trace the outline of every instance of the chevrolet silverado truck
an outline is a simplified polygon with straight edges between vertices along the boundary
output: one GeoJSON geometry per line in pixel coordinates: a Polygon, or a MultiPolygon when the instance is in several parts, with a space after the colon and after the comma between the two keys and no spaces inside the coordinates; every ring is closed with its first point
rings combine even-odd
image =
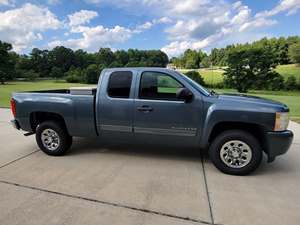
{"type": "Polygon", "coordinates": [[[210,158],[214,165],[224,173],[236,175],[245,175],[255,170],[261,162],[263,154],[267,154],[268,162],[272,162],[276,156],[286,153],[293,141],[293,133],[287,129],[289,121],[288,107],[281,103],[261,98],[242,95],[222,95],[206,89],[188,77],[176,71],[163,68],[116,68],[112,69],[105,69],[101,73],[97,87],[77,88],[58,90],[22,92],[12,94],[11,103],[11,109],[14,116],[12,123],[15,128],[27,131],[26,135],[35,134],[37,143],[40,149],[47,154],[55,156],[64,154],[72,145],[72,137],[98,137],[105,140],[151,143],[174,145],[184,148],[195,148],[208,150],[210,158]]]}

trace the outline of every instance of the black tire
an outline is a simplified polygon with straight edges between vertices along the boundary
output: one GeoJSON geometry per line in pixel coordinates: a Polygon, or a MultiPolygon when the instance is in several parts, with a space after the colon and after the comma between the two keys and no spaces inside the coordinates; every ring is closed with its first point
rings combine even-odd
{"type": "Polygon", "coordinates": [[[38,126],[36,130],[36,141],[40,149],[45,153],[49,155],[55,156],[59,156],[65,154],[67,150],[71,147],[72,143],[72,138],[68,133],[64,126],[57,122],[53,121],[45,121],[38,126]],[[43,140],[42,136],[44,131],[50,131],[48,130],[56,132],[55,140],[58,140],[55,147],[49,145],[47,148],[47,146],[43,140]],[[50,148],[52,147],[53,149],[50,148]]]}
{"type": "Polygon", "coordinates": [[[259,143],[255,137],[249,133],[245,131],[241,130],[229,130],[222,133],[215,138],[211,144],[209,150],[209,155],[211,160],[216,167],[221,171],[227,174],[236,175],[246,175],[254,171],[260,165],[262,158],[262,149],[259,143]],[[250,148],[252,156],[249,162],[240,168],[234,168],[227,165],[222,161],[220,153],[223,145],[228,142],[233,140],[237,140],[247,144],[250,148]]]}

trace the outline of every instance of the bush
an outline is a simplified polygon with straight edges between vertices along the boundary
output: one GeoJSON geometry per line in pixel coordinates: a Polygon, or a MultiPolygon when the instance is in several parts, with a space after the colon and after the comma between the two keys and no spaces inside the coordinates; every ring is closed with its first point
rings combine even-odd
{"type": "Polygon", "coordinates": [[[38,73],[34,72],[33,70],[29,70],[29,71],[24,72],[24,76],[25,80],[29,81],[33,81],[37,79],[39,77],[38,73]]]}
{"type": "Polygon", "coordinates": [[[284,84],[286,90],[296,90],[298,88],[297,81],[295,77],[296,76],[289,76],[285,82],[285,86],[284,84]]]}
{"type": "Polygon", "coordinates": [[[73,74],[69,74],[71,75],[66,76],[66,81],[70,83],[80,83],[82,81],[81,78],[73,74]]]}
{"type": "Polygon", "coordinates": [[[186,72],[185,75],[186,75],[190,78],[192,79],[199,84],[203,86],[206,86],[203,78],[199,73],[200,72],[194,71],[188,71],[190,72],[186,72]]]}
{"type": "Polygon", "coordinates": [[[268,83],[266,88],[265,89],[269,90],[276,91],[284,89],[284,78],[279,74],[278,74],[272,78],[273,79],[268,80],[268,83]]]}
{"type": "Polygon", "coordinates": [[[84,82],[83,73],[79,68],[75,69],[77,68],[71,68],[66,74],[65,72],[66,80],[67,82],[72,83],[77,83],[84,82]]]}
{"type": "Polygon", "coordinates": [[[62,70],[60,69],[62,68],[57,67],[53,66],[55,67],[52,67],[50,75],[51,77],[57,79],[63,77],[63,75],[64,75],[62,70]]]}
{"type": "Polygon", "coordinates": [[[298,43],[292,44],[289,48],[289,56],[293,62],[298,63],[300,63],[300,42],[298,43]]]}
{"type": "Polygon", "coordinates": [[[97,84],[100,74],[100,73],[102,69],[99,69],[97,65],[95,64],[91,64],[93,65],[89,65],[85,71],[84,79],[85,83],[90,84],[97,84]]]}

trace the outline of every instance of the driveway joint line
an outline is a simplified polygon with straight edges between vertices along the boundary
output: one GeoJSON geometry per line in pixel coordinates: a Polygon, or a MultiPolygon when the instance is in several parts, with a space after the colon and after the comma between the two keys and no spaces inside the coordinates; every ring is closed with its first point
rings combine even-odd
{"type": "Polygon", "coordinates": [[[9,162],[4,164],[5,165],[1,165],[0,168],[1,169],[14,163],[21,160],[26,158],[39,151],[41,150],[36,150],[32,152],[20,157],[9,162]]]}
{"type": "Polygon", "coordinates": [[[37,187],[25,185],[8,181],[2,180],[0,180],[0,184],[1,183],[14,186],[23,188],[42,192],[57,195],[74,199],[84,200],[87,201],[97,203],[104,205],[108,205],[114,207],[122,208],[135,211],[141,212],[143,213],[156,215],[186,221],[200,223],[210,225],[216,225],[207,221],[196,219],[195,219],[188,217],[180,216],[168,213],[166,213],[149,209],[145,209],[118,203],[104,201],[86,197],[59,192],[45,189],[37,187]]]}
{"type": "Polygon", "coordinates": [[[212,225],[215,225],[214,221],[214,217],[213,214],[211,201],[209,193],[208,186],[207,178],[204,164],[204,159],[202,151],[201,154],[201,161],[203,174],[205,186],[207,197],[210,214],[211,220],[212,225]]]}

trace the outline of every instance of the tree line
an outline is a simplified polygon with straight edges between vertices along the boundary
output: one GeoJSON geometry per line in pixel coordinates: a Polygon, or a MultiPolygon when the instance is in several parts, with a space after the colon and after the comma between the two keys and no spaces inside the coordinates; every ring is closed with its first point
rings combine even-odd
{"type": "MultiPolygon", "coordinates": [[[[224,68],[224,82],[216,85],[219,88],[232,88],[236,89],[240,92],[246,92],[250,89],[267,90],[291,90],[300,89],[300,79],[298,82],[294,76],[290,76],[285,80],[275,69],[279,64],[300,63],[300,36],[293,36],[286,38],[272,38],[270,39],[264,38],[258,41],[252,43],[229,45],[225,48],[213,49],[209,55],[199,51],[188,49],[180,56],[176,58],[172,58],[171,61],[177,68],[196,69],[202,67],[218,66],[224,68]]],[[[198,80],[202,85],[205,85],[204,81],[201,76],[197,78],[197,72],[191,72],[187,74],[198,80]]]]}
{"type": "Polygon", "coordinates": [[[1,83],[16,78],[24,78],[28,80],[33,80],[37,78],[46,78],[65,79],[70,82],[96,83],[100,73],[103,68],[122,67],[139,67],[143,66],[148,67],[166,67],[169,61],[168,56],[163,52],[159,50],[144,50],[130,49],[126,51],[124,50],[118,50],[114,52],[109,48],[100,48],[98,52],[93,53],[89,53],[81,49],[74,51],[72,49],[62,46],[58,46],[50,50],[43,50],[36,48],[32,49],[29,55],[21,55],[12,51],[12,45],[8,43],[0,41],[0,77],[1,83]]]}
{"type": "Polygon", "coordinates": [[[209,55],[201,50],[194,50],[188,49],[181,56],[171,58],[170,62],[177,68],[191,69],[206,68],[213,66],[222,67],[228,66],[230,61],[229,56],[236,48],[246,47],[248,49],[252,47],[255,48],[258,46],[268,46],[273,53],[272,57],[274,61],[278,64],[300,63],[300,52],[299,54],[300,46],[300,36],[292,36],[285,38],[286,37],[274,38],[263,38],[260,40],[252,43],[228,45],[223,48],[213,48],[209,55]]]}

